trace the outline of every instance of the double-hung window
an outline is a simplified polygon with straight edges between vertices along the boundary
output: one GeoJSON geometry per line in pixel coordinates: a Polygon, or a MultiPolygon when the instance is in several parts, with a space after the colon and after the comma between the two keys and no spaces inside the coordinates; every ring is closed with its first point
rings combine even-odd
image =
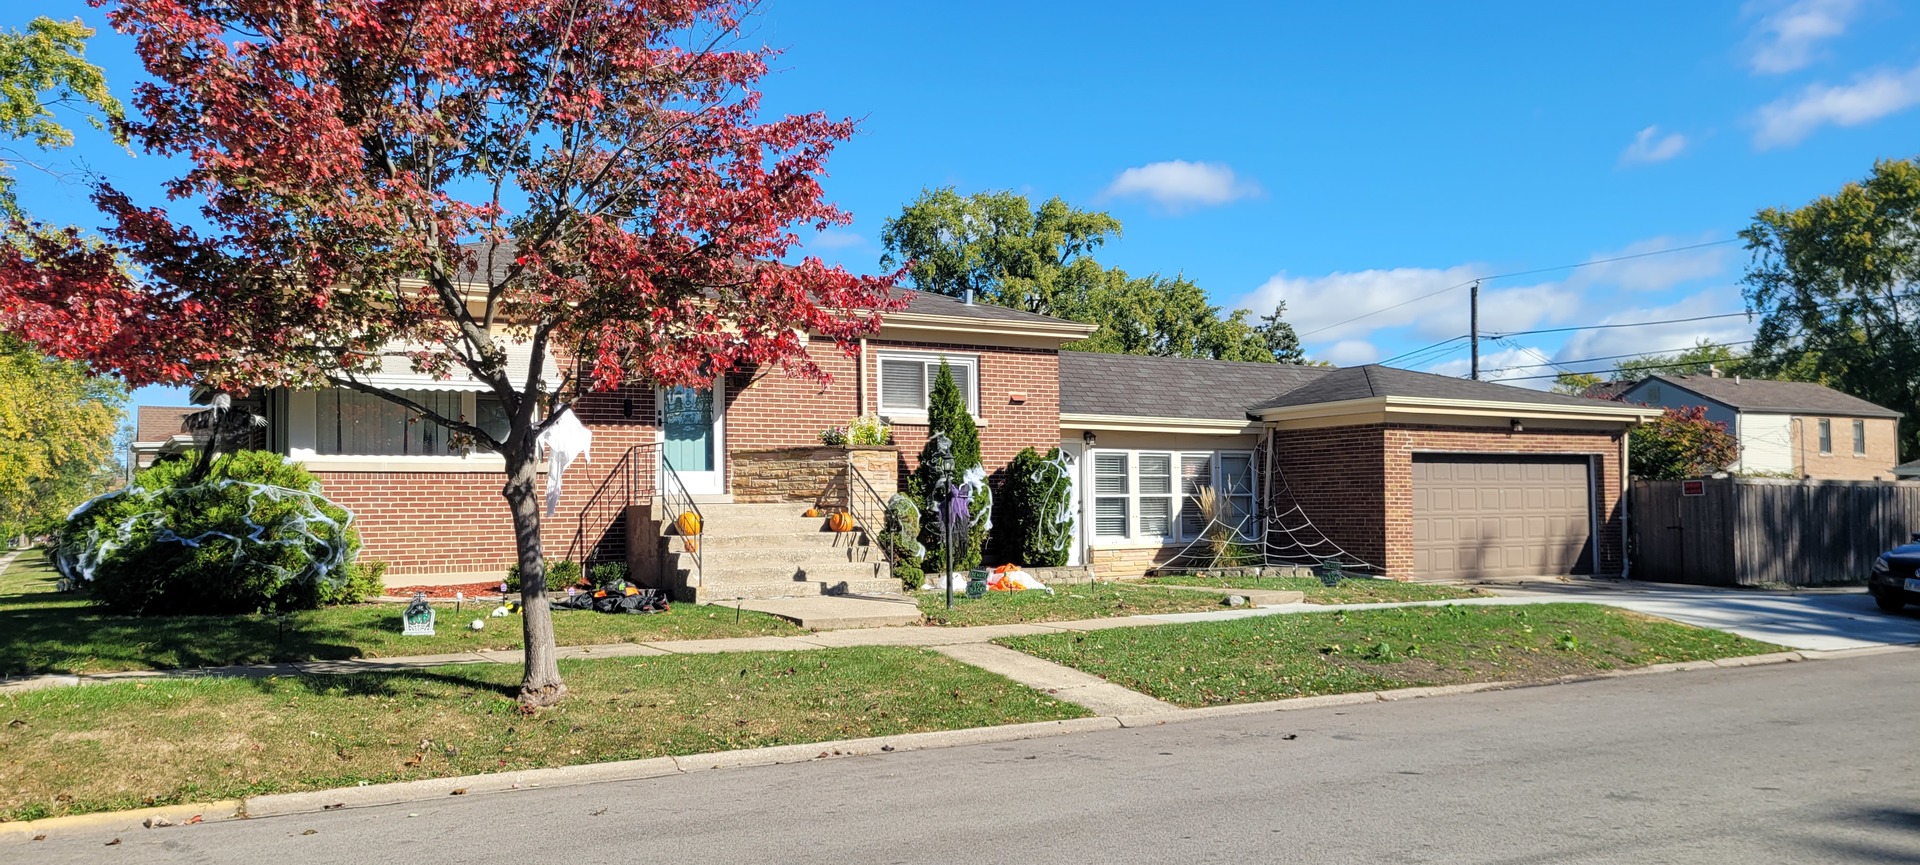
{"type": "Polygon", "coordinates": [[[1217,525],[1230,526],[1243,535],[1251,534],[1255,505],[1253,463],[1250,451],[1191,451],[1115,450],[1101,449],[1093,454],[1094,535],[1097,539],[1155,543],[1196,541],[1217,525]]]}
{"type": "Polygon", "coordinates": [[[1827,418],[1820,418],[1818,422],[1818,452],[1823,455],[1828,455],[1832,453],[1832,420],[1827,418]]]}
{"type": "Polygon", "coordinates": [[[1858,456],[1866,456],[1866,438],[1864,421],[1857,419],[1852,421],[1853,455],[1858,456]]]}
{"type": "Polygon", "coordinates": [[[920,418],[927,413],[931,394],[944,358],[957,387],[964,399],[969,413],[978,418],[979,412],[978,376],[979,358],[975,355],[960,355],[929,352],[898,352],[885,351],[877,353],[878,371],[878,406],[881,414],[891,417],[920,418]]]}

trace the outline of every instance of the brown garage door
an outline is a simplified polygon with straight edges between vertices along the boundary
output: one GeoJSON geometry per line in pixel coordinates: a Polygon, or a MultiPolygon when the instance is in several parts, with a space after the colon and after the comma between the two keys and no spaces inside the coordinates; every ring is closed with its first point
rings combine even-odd
{"type": "Polygon", "coordinates": [[[1533,576],[1584,573],[1591,569],[1591,528],[1588,460],[1580,457],[1528,457],[1481,455],[1420,454],[1413,459],[1414,578],[1419,579],[1454,577],[1533,576]]]}

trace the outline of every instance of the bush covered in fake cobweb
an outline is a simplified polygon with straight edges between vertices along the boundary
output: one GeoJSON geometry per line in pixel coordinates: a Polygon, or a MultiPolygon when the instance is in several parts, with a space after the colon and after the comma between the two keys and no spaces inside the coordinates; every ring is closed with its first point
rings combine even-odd
{"type": "Polygon", "coordinates": [[[130,486],[95,499],[75,510],[59,533],[55,559],[62,573],[108,611],[136,615],[226,614],[311,608],[339,599],[350,583],[359,540],[348,511],[323,497],[316,478],[297,463],[268,452],[244,451],[217,458],[202,481],[189,484],[193,460],[165,461],[137,474],[130,486]]]}

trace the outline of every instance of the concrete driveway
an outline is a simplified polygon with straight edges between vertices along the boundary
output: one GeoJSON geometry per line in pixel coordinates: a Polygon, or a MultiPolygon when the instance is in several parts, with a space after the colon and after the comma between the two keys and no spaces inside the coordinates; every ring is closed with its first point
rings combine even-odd
{"type": "Polygon", "coordinates": [[[1880,612],[1865,591],[1789,594],[1752,591],[1702,589],[1651,584],[1591,582],[1583,583],[1485,587],[1502,596],[1599,602],[1694,625],[1728,631],[1750,638],[1802,650],[1831,651],[1920,642],[1920,607],[1911,607],[1899,615],[1880,612]]]}

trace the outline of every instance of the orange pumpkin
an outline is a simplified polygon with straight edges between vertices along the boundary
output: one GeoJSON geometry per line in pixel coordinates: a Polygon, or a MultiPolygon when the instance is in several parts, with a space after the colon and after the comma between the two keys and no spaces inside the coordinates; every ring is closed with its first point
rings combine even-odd
{"type": "Polygon", "coordinates": [[[810,518],[816,518],[821,515],[819,509],[816,507],[810,507],[804,514],[805,517],[810,518]]]}
{"type": "Polygon", "coordinates": [[[838,512],[829,517],[828,524],[830,529],[836,532],[851,532],[854,527],[854,520],[849,512],[838,512]]]}
{"type": "Polygon", "coordinates": [[[676,521],[676,525],[681,535],[700,535],[702,527],[700,516],[694,512],[690,511],[681,513],[676,521]]]}

